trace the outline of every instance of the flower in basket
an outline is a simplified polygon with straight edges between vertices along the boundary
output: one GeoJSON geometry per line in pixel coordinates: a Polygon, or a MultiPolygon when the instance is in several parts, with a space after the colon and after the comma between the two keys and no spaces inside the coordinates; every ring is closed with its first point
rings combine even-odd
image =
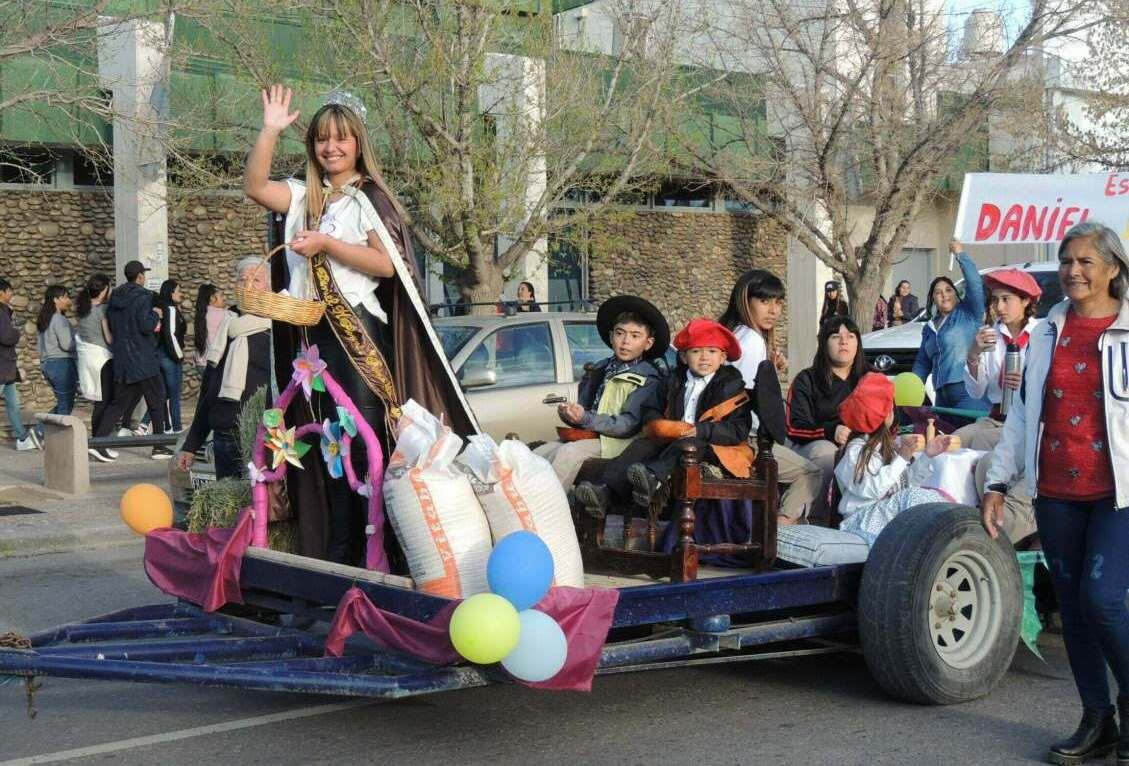
{"type": "Polygon", "coordinates": [[[296,442],[296,429],[292,427],[288,429],[278,427],[269,430],[266,445],[272,452],[272,469],[276,469],[284,462],[288,462],[297,467],[302,468],[300,460],[310,450],[310,445],[304,442],[296,442]]]}
{"type": "Polygon", "coordinates": [[[320,376],[326,369],[327,365],[321,358],[316,344],[302,348],[303,350],[292,363],[293,371],[292,379],[300,384],[307,399],[311,398],[313,390],[325,391],[324,384],[320,376]]]}
{"type": "Polygon", "coordinates": [[[343,459],[348,457],[348,449],[342,441],[343,431],[340,424],[326,419],[323,423],[321,443],[321,450],[331,478],[341,478],[344,474],[343,459]]]}

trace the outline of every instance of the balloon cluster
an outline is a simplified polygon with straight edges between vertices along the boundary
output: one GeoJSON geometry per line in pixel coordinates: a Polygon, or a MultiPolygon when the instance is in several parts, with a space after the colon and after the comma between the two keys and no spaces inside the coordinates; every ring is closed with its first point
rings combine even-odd
{"type": "Polygon", "coordinates": [[[474,663],[487,664],[498,662],[514,677],[527,682],[545,681],[556,675],[564,665],[567,655],[567,640],[559,624],[550,616],[533,608],[547,593],[553,581],[553,560],[548,547],[535,533],[518,530],[506,536],[494,548],[487,563],[487,578],[491,593],[477,594],[466,599],[455,609],[448,628],[452,644],[461,656],[474,663]]]}

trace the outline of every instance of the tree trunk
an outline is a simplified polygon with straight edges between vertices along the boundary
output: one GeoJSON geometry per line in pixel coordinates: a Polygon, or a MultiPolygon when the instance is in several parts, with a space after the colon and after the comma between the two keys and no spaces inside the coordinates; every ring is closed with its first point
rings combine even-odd
{"type": "Polygon", "coordinates": [[[471,305],[470,314],[496,314],[496,305],[503,292],[504,282],[501,269],[495,264],[491,263],[482,264],[472,271],[468,270],[467,281],[460,282],[460,296],[471,305]]]}
{"type": "Polygon", "coordinates": [[[863,335],[872,331],[876,305],[881,289],[884,280],[878,275],[869,274],[864,272],[854,279],[844,279],[849,299],[851,316],[863,335]]]}

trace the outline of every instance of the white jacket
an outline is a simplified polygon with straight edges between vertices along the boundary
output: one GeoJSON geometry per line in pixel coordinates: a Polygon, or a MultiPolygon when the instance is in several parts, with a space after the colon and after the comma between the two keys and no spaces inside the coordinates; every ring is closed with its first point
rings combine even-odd
{"type": "Polygon", "coordinates": [[[890,496],[904,487],[921,485],[930,476],[929,459],[924,453],[911,462],[896,453],[889,464],[883,463],[881,455],[873,454],[860,481],[855,481],[855,472],[865,445],[865,439],[855,438],[848,443],[834,473],[841,491],[841,497],[838,509],[841,516],[847,518],[858,511],[890,496]]]}
{"type": "MultiPolygon", "coordinates": [[[[1039,451],[1043,433],[1042,411],[1047,379],[1070,302],[1063,301],[1052,308],[1045,321],[1031,335],[1019,400],[1009,410],[1000,440],[993,452],[992,464],[985,481],[985,489],[994,484],[1011,484],[1024,473],[1033,498],[1037,494],[1039,451]]],[[[1123,301],[1117,319],[1099,338],[1106,429],[1115,486],[1115,506],[1120,509],[1129,508],[1129,301],[1123,301]]]]}
{"type": "MultiPolygon", "coordinates": [[[[966,361],[964,368],[964,383],[969,396],[976,399],[983,399],[987,393],[987,399],[993,404],[1001,404],[1003,393],[1000,383],[1001,371],[1004,367],[1007,346],[1011,341],[1006,325],[1000,320],[993,328],[996,332],[996,344],[979,355],[977,374],[974,378],[966,361]]],[[[1024,330],[1031,336],[1040,322],[1033,318],[1028,320],[1024,330]]],[[[1026,347],[1021,349],[1021,371],[1025,365],[1027,351],[1026,347]]]]}

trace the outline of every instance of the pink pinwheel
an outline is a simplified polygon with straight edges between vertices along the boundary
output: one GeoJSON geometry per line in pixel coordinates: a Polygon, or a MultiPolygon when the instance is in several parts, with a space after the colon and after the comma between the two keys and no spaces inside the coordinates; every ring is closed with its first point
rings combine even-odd
{"type": "Polygon", "coordinates": [[[300,385],[306,398],[310,399],[312,395],[312,390],[324,390],[323,385],[320,380],[320,374],[326,370],[326,363],[321,359],[316,344],[304,348],[303,350],[292,363],[293,371],[292,379],[300,385]]]}
{"type": "Polygon", "coordinates": [[[348,449],[342,441],[343,430],[340,424],[327,419],[323,422],[321,444],[321,450],[331,478],[341,478],[344,474],[344,468],[343,459],[348,457],[348,449]]]}

